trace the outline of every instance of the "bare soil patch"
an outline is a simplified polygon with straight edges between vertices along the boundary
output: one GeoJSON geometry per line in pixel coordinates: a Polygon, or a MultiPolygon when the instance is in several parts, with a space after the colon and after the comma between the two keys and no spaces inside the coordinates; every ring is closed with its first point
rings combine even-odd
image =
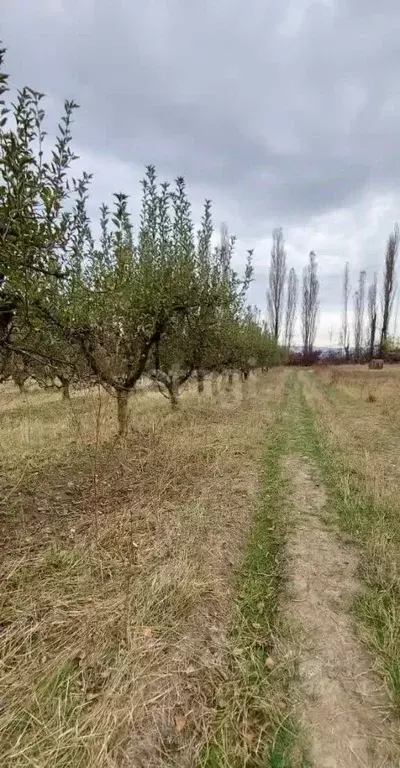
{"type": "Polygon", "coordinates": [[[394,755],[394,731],[387,714],[388,699],[381,682],[373,669],[371,660],[353,634],[349,612],[350,603],[360,587],[356,577],[357,559],[354,549],[340,541],[333,530],[327,527],[323,520],[326,499],[324,489],[313,476],[314,470],[305,458],[291,456],[286,459],[285,470],[293,490],[291,501],[293,532],[288,542],[289,563],[288,568],[289,597],[284,609],[294,628],[298,628],[301,641],[298,649],[301,695],[299,703],[299,714],[309,734],[311,756],[316,768],[348,768],[394,766],[399,764],[394,755]]]}

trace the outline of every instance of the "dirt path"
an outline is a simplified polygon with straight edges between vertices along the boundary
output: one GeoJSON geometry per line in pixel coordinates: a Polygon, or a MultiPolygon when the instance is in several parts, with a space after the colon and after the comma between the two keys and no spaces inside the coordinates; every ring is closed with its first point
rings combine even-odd
{"type": "Polygon", "coordinates": [[[315,478],[315,471],[307,458],[293,455],[285,458],[285,472],[292,489],[291,504],[292,534],[288,542],[289,565],[288,570],[289,596],[284,609],[294,630],[296,641],[301,637],[298,649],[300,687],[299,714],[310,741],[310,757],[315,768],[394,768],[400,764],[391,755],[390,745],[392,728],[384,715],[386,697],[381,684],[371,668],[372,663],[353,634],[349,612],[349,605],[354,594],[360,588],[355,576],[357,561],[354,550],[341,542],[334,532],[324,521],[326,514],[324,489],[315,478]]]}

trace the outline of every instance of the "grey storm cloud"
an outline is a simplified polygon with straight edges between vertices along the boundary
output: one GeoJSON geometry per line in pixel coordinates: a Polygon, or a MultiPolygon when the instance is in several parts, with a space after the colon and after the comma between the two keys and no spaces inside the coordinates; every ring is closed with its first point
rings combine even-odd
{"type": "MultiPolygon", "coordinates": [[[[268,238],[271,226],[306,227],[311,219],[354,206],[363,195],[395,194],[400,170],[398,144],[400,133],[400,7],[397,0],[266,0],[148,0],[144,4],[134,0],[17,0],[2,3],[2,37],[9,50],[7,64],[16,85],[28,83],[46,93],[59,105],[62,97],[75,98],[82,106],[73,132],[79,149],[137,167],[154,162],[164,178],[184,174],[190,186],[219,202],[233,229],[238,222],[241,237],[268,238]]],[[[375,240],[365,259],[373,263],[375,240]]],[[[332,292],[324,288],[332,303],[332,292]]]]}
{"type": "Polygon", "coordinates": [[[386,188],[396,184],[400,169],[400,157],[397,147],[400,125],[400,53],[399,48],[400,6],[394,1],[352,0],[332,2],[287,2],[221,0],[192,3],[182,0],[114,3],[107,0],[33,3],[16,1],[3,12],[3,33],[15,76],[24,76],[53,97],[74,96],[82,105],[75,133],[79,145],[135,163],[154,162],[173,174],[183,172],[193,184],[208,182],[212,196],[219,190],[236,201],[250,218],[271,215],[294,221],[349,202],[366,187],[386,188]]]}

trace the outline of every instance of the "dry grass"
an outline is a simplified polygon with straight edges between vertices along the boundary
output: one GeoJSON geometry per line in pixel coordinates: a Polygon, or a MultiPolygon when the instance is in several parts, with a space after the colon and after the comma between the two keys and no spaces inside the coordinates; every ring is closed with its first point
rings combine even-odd
{"type": "Polygon", "coordinates": [[[312,375],[303,374],[303,379],[307,384],[306,391],[308,397],[328,428],[333,447],[340,453],[344,453],[353,474],[359,475],[364,486],[377,504],[384,504],[389,508],[397,509],[398,497],[398,489],[400,485],[400,466],[398,460],[400,453],[400,434],[398,428],[400,413],[400,366],[392,366],[380,371],[371,371],[365,366],[344,366],[335,368],[337,378],[333,386],[330,380],[330,372],[322,370],[315,382],[312,375]]]}
{"type": "Polygon", "coordinates": [[[385,675],[395,706],[400,709],[400,508],[399,499],[400,477],[400,434],[398,429],[400,408],[400,368],[395,366],[379,371],[369,371],[366,367],[350,366],[339,370],[334,385],[329,379],[329,372],[324,372],[317,377],[308,372],[302,374],[307,400],[317,416],[320,432],[326,436],[335,458],[336,502],[344,527],[361,546],[361,573],[366,588],[357,605],[357,614],[362,619],[366,640],[377,656],[377,662],[385,675]],[[373,403],[366,395],[369,391],[374,397],[373,403]]]}
{"type": "Polygon", "coordinates": [[[1,524],[4,547],[1,574],[1,651],[0,750],[2,766],[48,768],[53,767],[193,766],[207,741],[214,722],[218,688],[226,676],[227,636],[231,619],[233,579],[256,506],[259,463],[266,432],[281,391],[284,375],[275,371],[250,383],[249,402],[244,404],[238,387],[229,399],[213,400],[207,393],[202,399],[190,388],[183,398],[180,412],[172,414],[166,401],[152,391],[133,397],[131,405],[132,430],[123,445],[111,438],[115,429],[114,404],[103,392],[78,393],[66,408],[56,395],[34,391],[22,397],[6,386],[0,396],[0,427],[3,450],[0,459],[1,524]]]}
{"type": "Polygon", "coordinates": [[[278,416],[270,430],[264,458],[261,504],[253,525],[240,575],[231,639],[232,651],[229,656],[229,673],[219,688],[219,704],[213,740],[202,756],[201,765],[205,768],[240,768],[244,766],[278,768],[307,768],[309,763],[306,757],[306,742],[300,729],[296,710],[295,681],[297,673],[293,644],[289,640],[293,631],[284,618],[280,609],[286,582],[286,562],[285,543],[288,526],[293,523],[289,511],[286,480],[282,473],[282,464],[287,448],[287,426],[282,417],[287,411],[287,387],[278,416]]]}
{"type": "Polygon", "coordinates": [[[380,417],[386,419],[388,423],[400,425],[400,413],[396,406],[400,399],[400,365],[387,365],[381,370],[369,370],[367,365],[346,365],[344,366],[324,367],[316,368],[317,376],[325,386],[329,384],[336,389],[336,394],[352,401],[357,401],[361,398],[370,402],[380,402],[380,417]]]}

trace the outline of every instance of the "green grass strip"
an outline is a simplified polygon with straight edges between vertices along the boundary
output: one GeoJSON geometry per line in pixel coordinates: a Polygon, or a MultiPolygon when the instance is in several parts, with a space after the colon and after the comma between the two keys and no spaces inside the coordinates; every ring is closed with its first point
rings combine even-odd
{"type": "Polygon", "coordinates": [[[284,489],[281,472],[282,458],[287,449],[287,437],[285,413],[290,384],[287,385],[279,414],[269,434],[264,459],[260,505],[251,533],[243,566],[238,577],[238,593],[231,639],[231,651],[227,673],[227,683],[221,693],[213,741],[203,753],[200,763],[201,768],[238,768],[245,765],[249,768],[305,768],[310,764],[301,755],[298,730],[293,720],[290,693],[292,671],[275,657],[277,639],[285,630],[280,624],[278,605],[284,583],[285,534],[284,489]],[[295,752],[297,756],[294,763],[292,758],[295,752]]]}

